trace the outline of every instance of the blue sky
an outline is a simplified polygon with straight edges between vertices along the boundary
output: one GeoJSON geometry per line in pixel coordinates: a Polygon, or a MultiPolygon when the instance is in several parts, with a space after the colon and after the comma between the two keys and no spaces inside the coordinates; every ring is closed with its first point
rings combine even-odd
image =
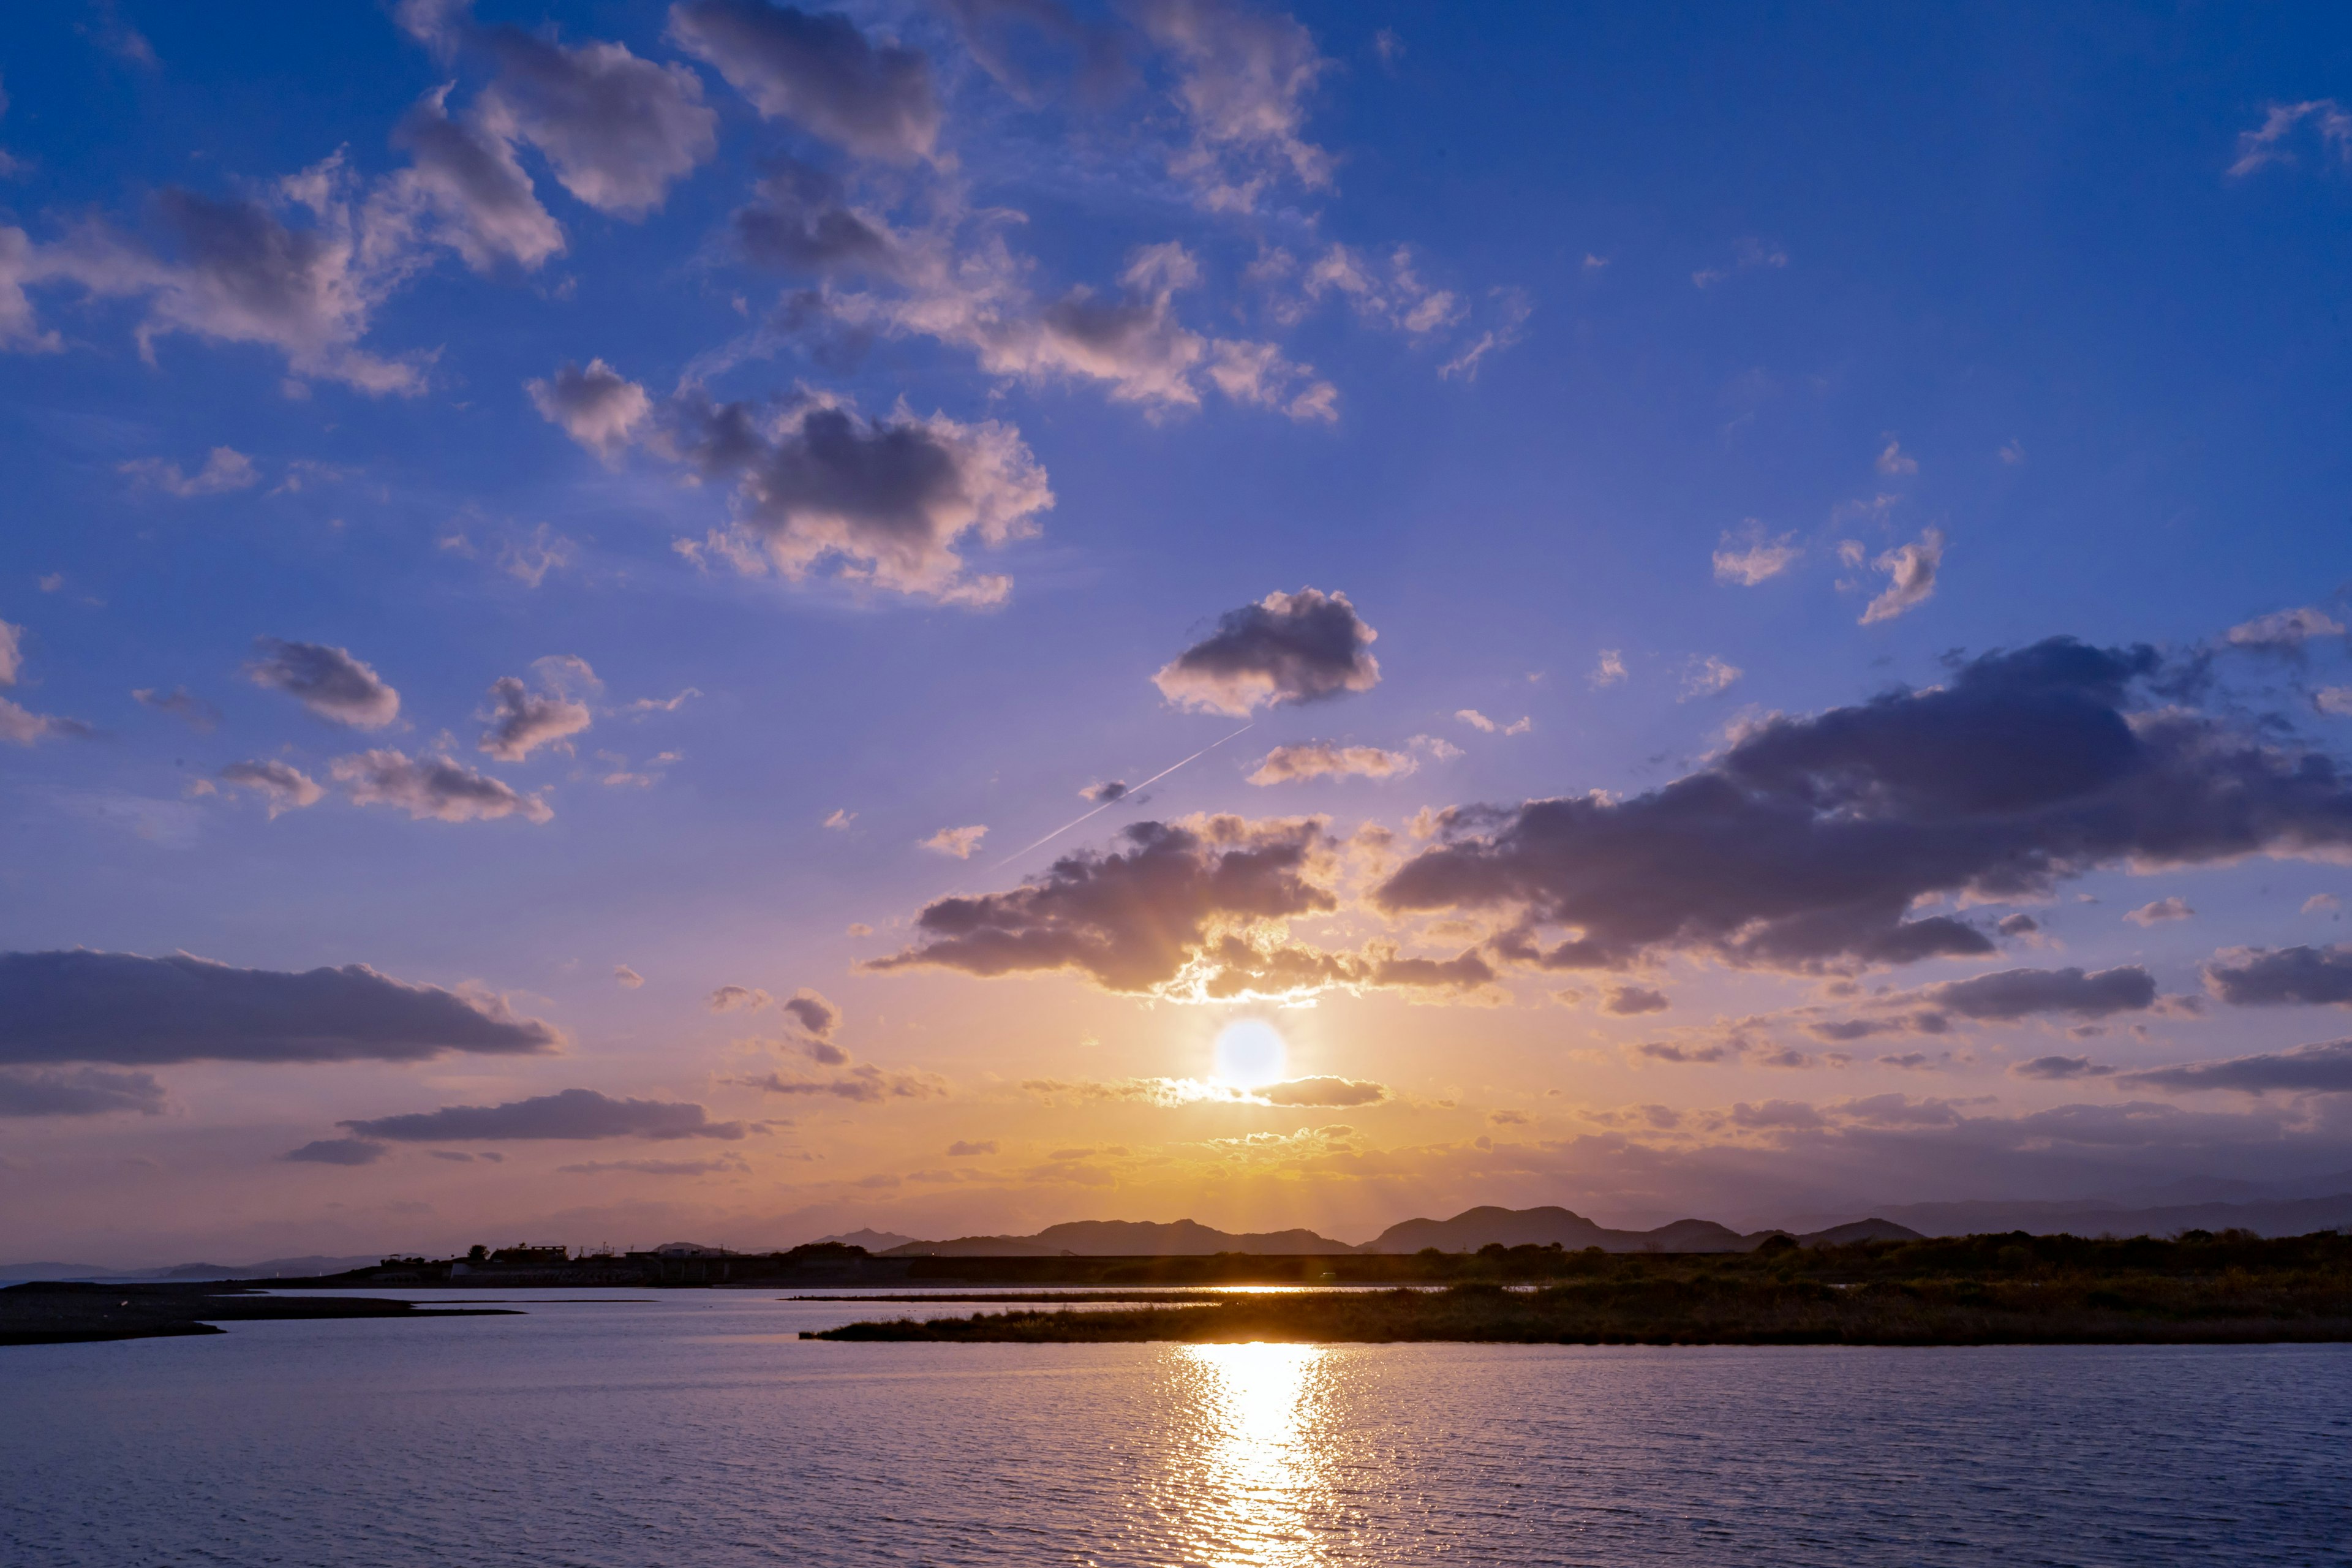
{"type": "MultiPolygon", "coordinates": [[[[862,1223],[922,1235],[1110,1215],[1357,1232],[1475,1202],[1560,1202],[1607,1219],[1852,1217],[1875,1201],[2124,1192],[2183,1178],[2291,1182],[2352,1166],[2338,1058],[2343,1026],[2346,785],[2310,783],[2347,752],[2345,253],[2352,163],[2352,34],[2330,10],[1692,8],[1009,5],[453,6],[49,9],[0,42],[0,455],[13,481],[2,531],[0,950],[208,959],[258,997],[320,966],[360,965],[539,1037],[401,1036],[365,985],[275,1046],[173,1024],[136,1049],[86,1018],[53,961],[20,963],[0,1100],[8,1252],[463,1246],[480,1228],[787,1242],[862,1223]],[[1686,879],[1681,926],[1570,966],[1568,877],[1639,835],[1614,815],[1564,862],[1510,861],[1521,803],[1735,777],[1775,718],[1822,744],[1911,692],[1927,755],[1939,686],[2003,693],[1994,736],[2039,736],[2049,692],[1976,659],[2057,637],[2157,652],[2077,727],[2199,717],[2186,756],[2242,744],[2284,795],[2255,823],[2019,841],[2052,862],[2032,888],[1984,867],[1902,884],[1908,915],[1981,933],[1897,963],[1860,937],[1769,952],[1712,928],[1714,862],[1659,848],[1636,889],[1686,879]],[[1082,902],[1151,821],[1255,854],[1309,818],[1290,913],[1124,894],[1082,919],[1015,900],[1027,877],[1082,902]],[[415,1145],[339,1125],[457,1106],[511,1107],[571,1089],[703,1112],[734,1135],[607,1131],[415,1145]],[[2133,971],[2110,1004],[1830,1039],[1839,1008],[1910,1016],[1979,973],[2133,971]],[[1237,1017],[1276,1019],[1300,1089],[1217,1081],[1208,1043],[1237,1017]],[[1381,893],[1408,860],[1459,845],[1494,881],[1438,909],[1381,893]],[[1322,965],[1314,983],[1215,981],[1218,936],[1322,965]],[[948,943],[949,893],[1026,944],[1013,969],[948,943]],[[1110,978],[1068,952],[1174,931],[1167,971],[1110,978]],[[1139,782],[1229,734],[1224,745],[1034,851],[1104,781],[1139,782]],[[1255,785],[1275,749],[1314,742],[1356,771],[1255,785]],[[1379,978],[1381,945],[1459,968],[1435,984],[1379,978]]],[[[1916,836],[1936,825],[1882,794],[1840,807],[1916,836]]]]}

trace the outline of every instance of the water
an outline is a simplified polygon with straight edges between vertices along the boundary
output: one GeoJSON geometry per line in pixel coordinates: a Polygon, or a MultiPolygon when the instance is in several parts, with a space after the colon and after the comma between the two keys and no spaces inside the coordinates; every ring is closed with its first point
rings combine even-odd
{"type": "Polygon", "coordinates": [[[235,1324],[220,1338],[0,1350],[0,1561],[12,1568],[142,1568],[142,1564],[641,1568],[656,1565],[1547,1563],[1723,1565],[2352,1563],[2352,1347],[1874,1350],[1389,1346],[947,1346],[800,1342],[796,1331],[874,1313],[747,1292],[674,1292],[646,1300],[528,1300],[529,1316],[446,1321],[235,1324]]]}

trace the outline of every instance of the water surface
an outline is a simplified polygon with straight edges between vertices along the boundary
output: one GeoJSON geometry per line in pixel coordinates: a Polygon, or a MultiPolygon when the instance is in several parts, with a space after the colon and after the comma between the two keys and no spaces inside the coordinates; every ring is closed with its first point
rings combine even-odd
{"type": "Polygon", "coordinates": [[[0,1350],[0,1562],[60,1568],[565,1564],[584,1568],[786,1563],[1322,1564],[1326,1563],[2097,1564],[2352,1563],[2352,1347],[1873,1349],[852,1344],[799,1341],[796,1331],[877,1313],[738,1291],[523,1297],[527,1317],[236,1324],[223,1337],[0,1350]]]}

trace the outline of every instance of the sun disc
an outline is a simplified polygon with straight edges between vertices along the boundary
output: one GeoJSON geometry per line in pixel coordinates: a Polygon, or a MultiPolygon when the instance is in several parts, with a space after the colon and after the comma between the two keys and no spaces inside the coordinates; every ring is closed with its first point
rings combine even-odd
{"type": "Polygon", "coordinates": [[[1286,1072],[1286,1045],[1279,1032],[1268,1022],[1256,1018],[1241,1018],[1227,1024],[1216,1037],[1213,1055],[1215,1075],[1220,1081],[1243,1089],[1254,1089],[1280,1080],[1286,1072]]]}

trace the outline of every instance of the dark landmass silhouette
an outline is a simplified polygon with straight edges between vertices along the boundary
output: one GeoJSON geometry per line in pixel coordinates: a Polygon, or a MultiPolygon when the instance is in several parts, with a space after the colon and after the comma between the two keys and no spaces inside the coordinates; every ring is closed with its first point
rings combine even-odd
{"type": "Polygon", "coordinates": [[[194,1285],[42,1282],[0,1288],[0,1346],[69,1343],[219,1333],[222,1321],[508,1315],[511,1308],[420,1308],[412,1302],[378,1298],[287,1297],[194,1285]]]}
{"type": "Polygon", "coordinates": [[[1302,1228],[1266,1233],[1227,1233],[1187,1219],[1172,1222],[1090,1221],[1058,1224],[1029,1237],[971,1237],[945,1241],[910,1241],[883,1252],[882,1257],[902,1258],[1209,1256],[1219,1253],[1245,1253],[1260,1256],[1312,1256],[1349,1254],[1358,1249],[1302,1228]]]}
{"type": "Polygon", "coordinates": [[[1450,1269],[1478,1267],[1487,1275],[1439,1289],[1249,1293],[1208,1303],[1008,1311],[950,1319],[867,1321],[802,1337],[854,1341],[1071,1343],[1171,1342],[1380,1342],[1414,1341],[1620,1344],[1837,1344],[1905,1346],[2014,1343],[2231,1343],[2352,1342],[2352,1237],[2327,1232],[2289,1239],[2195,1233],[2174,1241],[2011,1236],[1877,1241],[1806,1247],[1779,1237],[1747,1253],[1654,1254],[1494,1246],[1466,1259],[1443,1254],[1396,1260],[1450,1269]]]}

